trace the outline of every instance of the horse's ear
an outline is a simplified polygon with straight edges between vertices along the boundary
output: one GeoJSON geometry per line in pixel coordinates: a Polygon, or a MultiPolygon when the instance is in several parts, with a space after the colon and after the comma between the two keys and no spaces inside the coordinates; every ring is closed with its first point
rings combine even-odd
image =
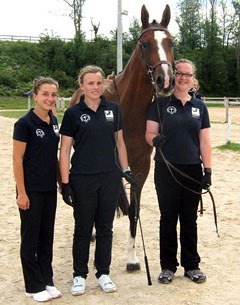
{"type": "Polygon", "coordinates": [[[149,15],[148,11],[145,6],[146,5],[143,5],[141,11],[141,15],[142,29],[144,29],[148,27],[149,23],[149,15]]]}
{"type": "Polygon", "coordinates": [[[168,25],[170,21],[171,15],[171,13],[169,5],[167,4],[164,10],[162,17],[162,19],[160,23],[161,26],[167,28],[168,25]]]}

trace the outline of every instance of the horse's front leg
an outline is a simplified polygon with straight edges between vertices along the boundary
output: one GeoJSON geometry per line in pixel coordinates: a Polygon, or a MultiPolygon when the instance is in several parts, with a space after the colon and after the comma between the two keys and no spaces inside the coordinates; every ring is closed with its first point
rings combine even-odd
{"type": "Polygon", "coordinates": [[[137,224],[139,216],[139,200],[140,196],[139,192],[135,191],[131,189],[130,198],[130,204],[128,212],[128,215],[130,223],[129,235],[128,246],[128,251],[127,270],[128,272],[132,272],[137,271],[141,269],[139,259],[137,258],[136,251],[136,238],[137,224]]]}
{"type": "Polygon", "coordinates": [[[136,240],[134,236],[133,238],[130,232],[129,236],[128,245],[128,254],[127,267],[127,271],[129,272],[133,272],[137,271],[141,269],[140,264],[140,262],[136,254],[136,240]]]}

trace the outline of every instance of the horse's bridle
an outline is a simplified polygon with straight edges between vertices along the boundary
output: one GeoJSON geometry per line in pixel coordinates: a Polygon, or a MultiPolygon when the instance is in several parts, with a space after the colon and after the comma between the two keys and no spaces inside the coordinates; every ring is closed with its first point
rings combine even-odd
{"type": "Polygon", "coordinates": [[[163,31],[169,33],[168,29],[164,27],[158,26],[156,27],[152,27],[144,29],[140,34],[140,35],[138,39],[138,44],[140,48],[141,54],[146,66],[147,72],[148,75],[152,84],[154,91],[154,95],[156,98],[157,94],[157,93],[155,89],[155,83],[153,75],[154,70],[159,66],[163,64],[168,65],[168,66],[173,68],[173,66],[169,61],[165,60],[161,60],[155,64],[154,65],[150,65],[145,55],[144,49],[144,45],[141,41],[141,37],[147,32],[152,31],[163,31]]]}

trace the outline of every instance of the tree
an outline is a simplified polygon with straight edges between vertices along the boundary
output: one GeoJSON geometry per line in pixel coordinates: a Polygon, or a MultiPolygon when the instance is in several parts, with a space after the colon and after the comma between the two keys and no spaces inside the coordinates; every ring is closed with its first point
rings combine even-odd
{"type": "Polygon", "coordinates": [[[98,38],[97,37],[98,32],[100,25],[100,21],[97,26],[93,21],[94,20],[91,20],[92,30],[94,33],[94,39],[98,38]]]}
{"type": "Polygon", "coordinates": [[[238,95],[240,94],[240,25],[240,1],[238,0],[233,0],[232,3],[235,10],[236,15],[236,19],[235,36],[236,53],[237,71],[237,85],[236,83],[238,95]]]}
{"type": "Polygon", "coordinates": [[[86,48],[85,55],[85,65],[88,64],[95,64],[102,67],[102,68],[106,74],[107,75],[111,73],[112,71],[116,71],[116,57],[117,47],[115,41],[111,41],[106,38],[102,37],[98,36],[100,37],[96,37],[93,41],[86,41],[85,44],[86,48]]]}
{"type": "Polygon", "coordinates": [[[82,16],[83,6],[86,0],[71,0],[73,1],[67,0],[63,0],[71,9],[70,17],[71,17],[74,23],[75,33],[73,48],[74,59],[75,63],[75,67],[78,69],[83,66],[85,59],[85,53],[84,38],[84,34],[81,29],[83,14],[82,16]]]}
{"type": "Polygon", "coordinates": [[[189,57],[192,51],[202,48],[202,35],[200,22],[201,22],[201,0],[181,0],[178,4],[179,13],[176,18],[176,21],[179,27],[179,34],[177,37],[179,49],[179,53],[190,54],[185,56],[189,57]]]}
{"type": "Polygon", "coordinates": [[[133,20],[130,25],[129,32],[131,33],[123,33],[123,59],[124,67],[127,62],[133,51],[138,41],[141,29],[141,26],[139,21],[135,18],[133,18],[133,20]]]}
{"type": "Polygon", "coordinates": [[[70,16],[72,19],[74,23],[75,33],[75,39],[77,40],[81,39],[82,35],[81,27],[83,15],[82,17],[82,9],[84,4],[86,0],[71,0],[73,1],[66,0],[62,0],[70,6],[71,10],[70,16]]]}

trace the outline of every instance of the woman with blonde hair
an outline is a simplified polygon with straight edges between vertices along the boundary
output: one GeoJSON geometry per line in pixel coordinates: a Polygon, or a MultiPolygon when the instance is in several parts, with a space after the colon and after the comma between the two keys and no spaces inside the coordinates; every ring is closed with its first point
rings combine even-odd
{"type": "Polygon", "coordinates": [[[175,66],[175,86],[173,94],[168,97],[159,97],[151,104],[147,118],[146,129],[146,140],[148,144],[156,148],[155,159],[155,167],[154,180],[157,194],[160,213],[160,261],[161,271],[158,279],[159,283],[168,283],[172,282],[175,273],[179,264],[177,257],[178,242],[177,233],[177,223],[180,222],[180,242],[181,246],[180,259],[181,266],[184,268],[184,275],[196,283],[203,283],[206,279],[206,275],[199,269],[200,257],[197,250],[197,214],[201,190],[210,187],[211,183],[211,155],[210,132],[210,123],[208,111],[206,105],[200,100],[189,94],[196,71],[195,65],[190,61],[186,59],[181,59],[176,61],[175,66]],[[172,164],[173,168],[168,166],[168,162],[172,164]]]}
{"type": "Polygon", "coordinates": [[[85,291],[85,284],[88,273],[88,264],[91,236],[94,225],[96,231],[95,264],[98,283],[104,292],[116,292],[116,286],[109,277],[112,247],[112,231],[115,212],[120,192],[121,179],[122,173],[130,183],[137,183],[128,167],[127,153],[123,135],[123,127],[119,105],[105,99],[103,95],[104,87],[104,73],[101,67],[90,65],[81,69],[79,76],[79,85],[83,93],[78,104],[67,109],[64,115],[60,131],[61,135],[60,166],[62,181],[62,193],[64,201],[68,204],[73,206],[75,223],[73,243],[73,284],[71,290],[72,295],[82,295],[85,291]],[[71,160],[70,155],[72,144],[74,150],[71,160]]]}

